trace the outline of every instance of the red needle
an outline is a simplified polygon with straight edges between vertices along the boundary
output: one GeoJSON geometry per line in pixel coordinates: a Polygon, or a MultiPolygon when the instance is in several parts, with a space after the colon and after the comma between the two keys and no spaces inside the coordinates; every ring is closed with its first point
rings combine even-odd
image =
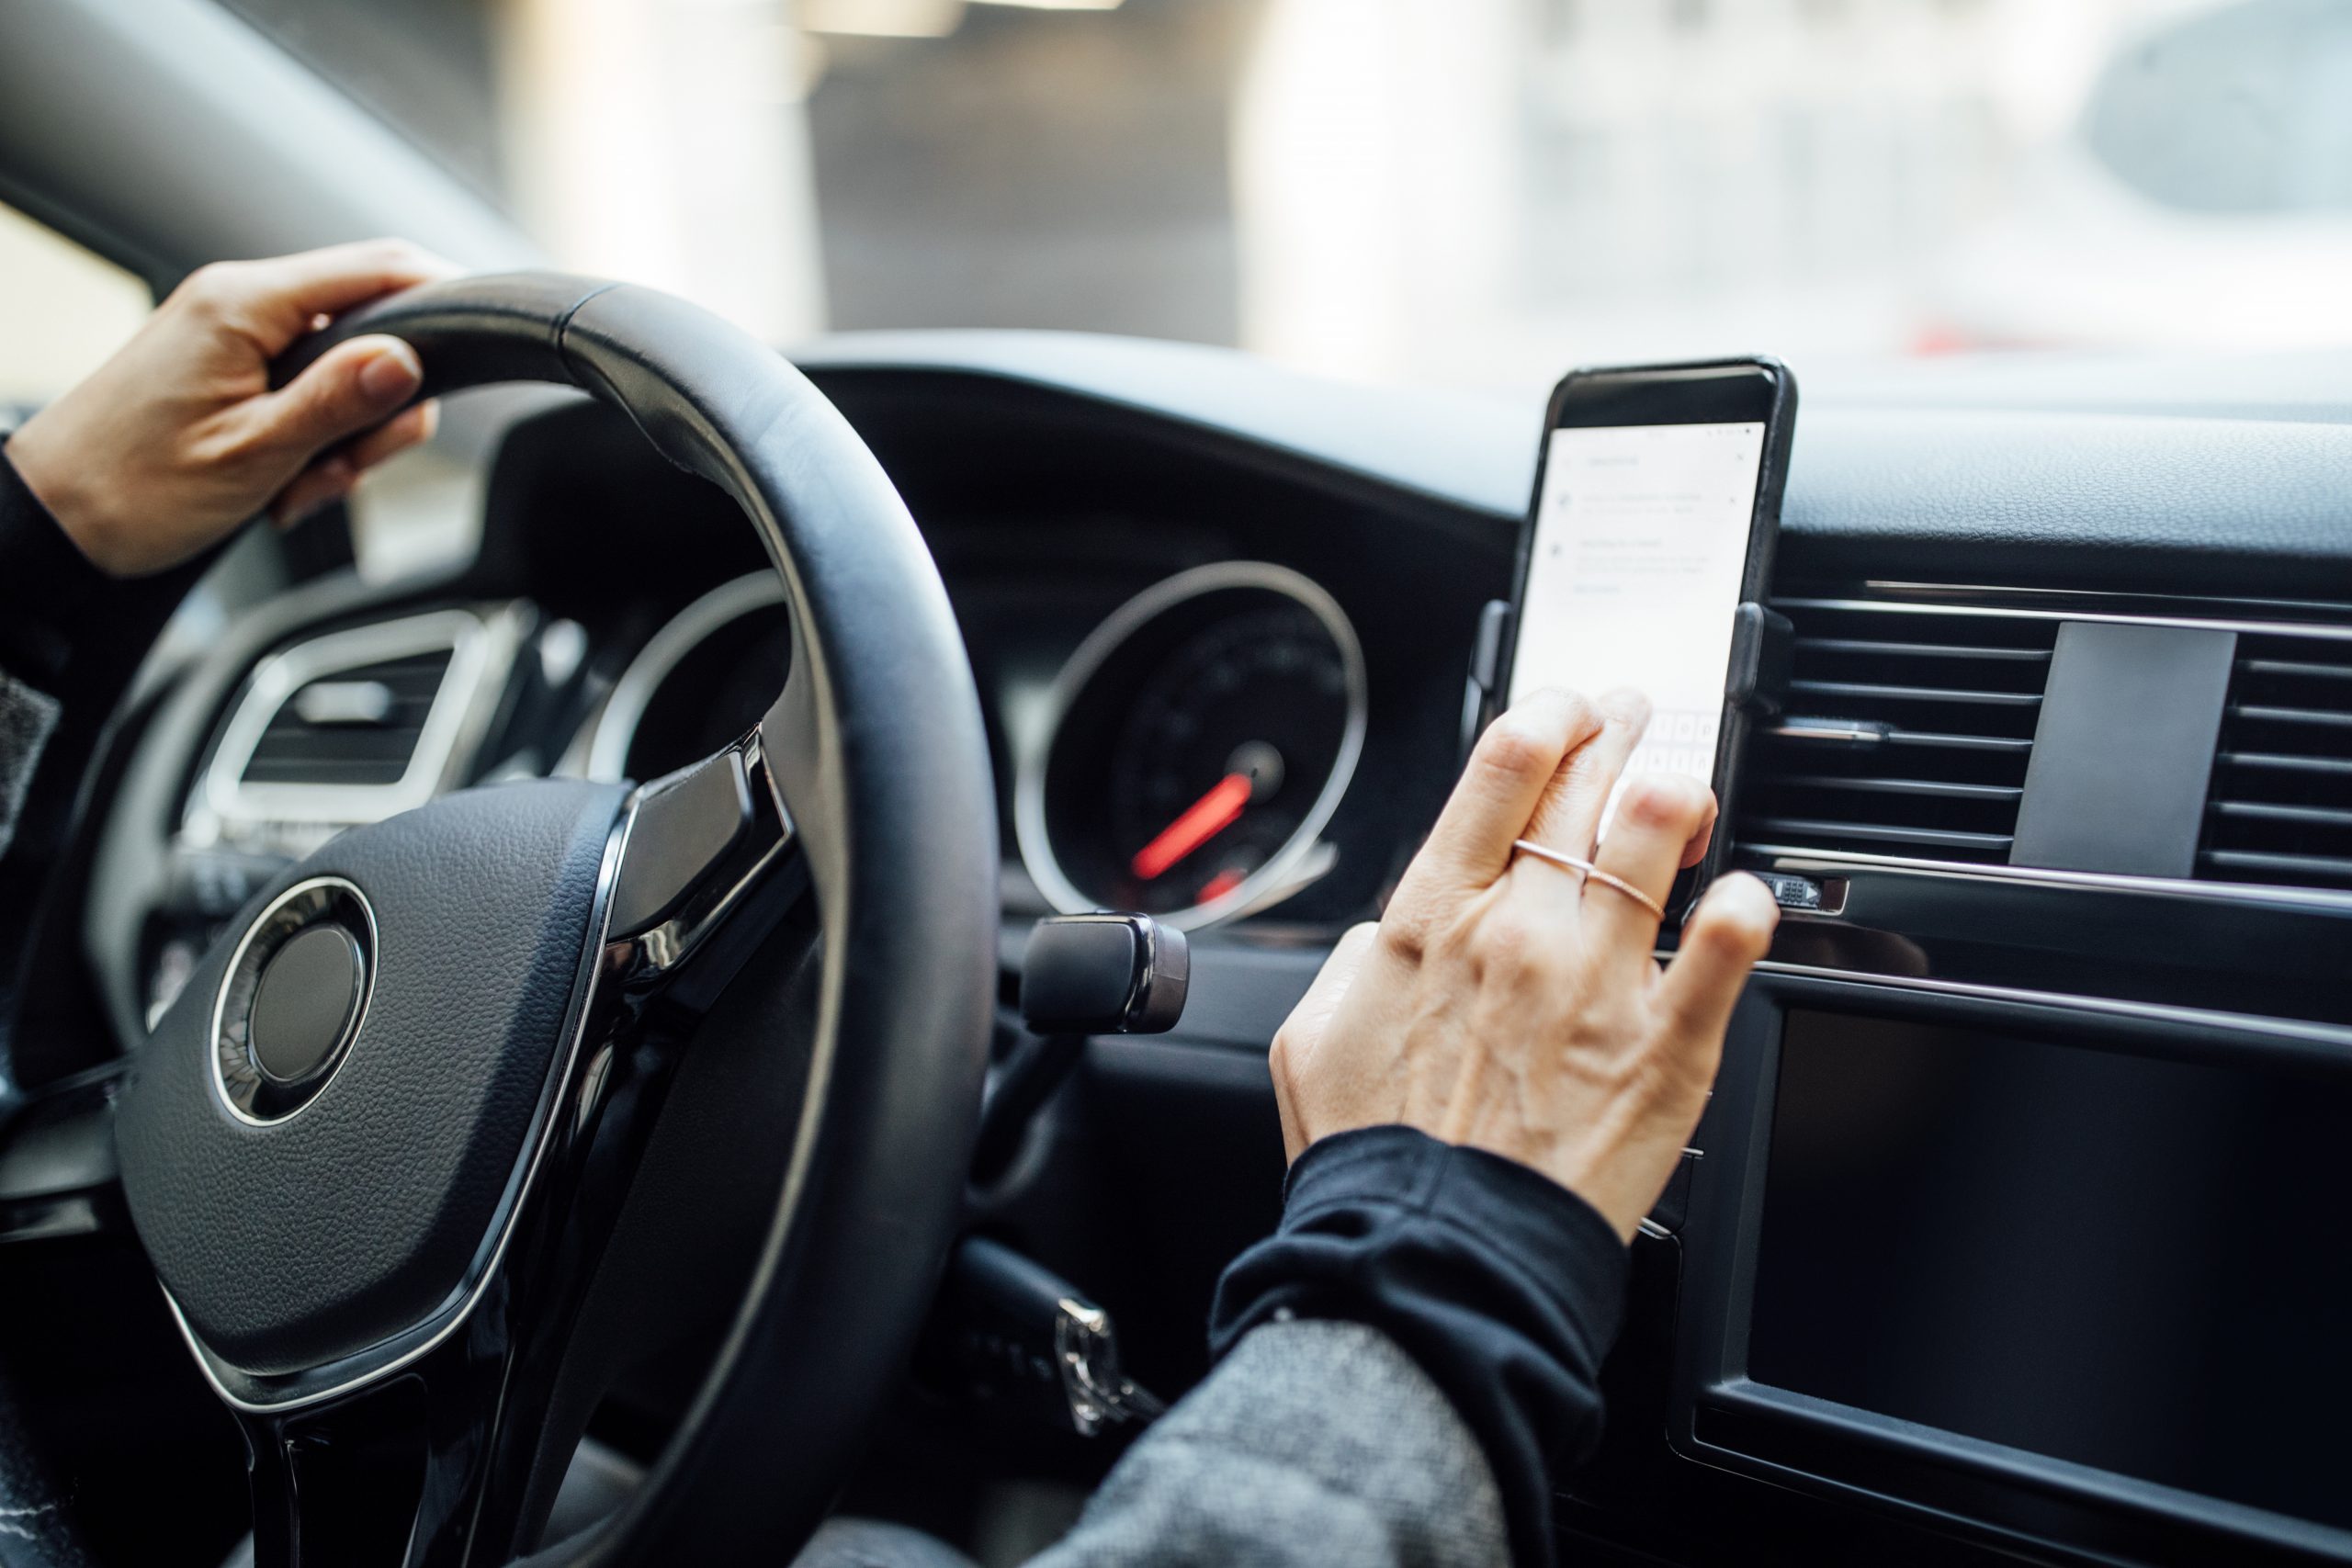
{"type": "Polygon", "coordinates": [[[1135,875],[1144,881],[1154,880],[1238,819],[1253,794],[1253,781],[1248,773],[1228,773],[1134,855],[1130,867],[1135,875]]]}

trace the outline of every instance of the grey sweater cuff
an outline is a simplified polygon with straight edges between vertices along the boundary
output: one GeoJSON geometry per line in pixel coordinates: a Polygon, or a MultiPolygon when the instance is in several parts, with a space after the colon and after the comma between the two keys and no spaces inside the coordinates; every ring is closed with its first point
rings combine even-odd
{"type": "Polygon", "coordinates": [[[1499,1494],[1480,1446],[1443,1394],[1410,1357],[1375,1329],[1345,1321],[1270,1323],[1249,1333],[1205,1382],[1146,1434],[1114,1469],[1070,1535],[1033,1568],[1072,1568],[1106,1563],[1317,1565],[1343,1562],[1374,1568],[1502,1568],[1510,1562],[1499,1494]]]}
{"type": "Polygon", "coordinates": [[[60,708],[57,701],[0,670],[0,854],[6,853],[14,837],[29,784],[40,756],[58,721],[60,708]]]}

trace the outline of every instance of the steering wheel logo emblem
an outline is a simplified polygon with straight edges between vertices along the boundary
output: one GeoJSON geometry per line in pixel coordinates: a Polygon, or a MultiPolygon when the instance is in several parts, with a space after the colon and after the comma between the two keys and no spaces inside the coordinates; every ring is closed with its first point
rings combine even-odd
{"type": "Polygon", "coordinates": [[[257,1126],[282,1122],[310,1104],[330,1083],[359,1031],[372,990],[376,969],[377,931],[373,910],[358,886],[342,877],[325,876],[307,879],[277,896],[250,926],[232,956],[216,1000],[209,1036],[212,1080],[224,1106],[240,1120],[257,1126]]]}

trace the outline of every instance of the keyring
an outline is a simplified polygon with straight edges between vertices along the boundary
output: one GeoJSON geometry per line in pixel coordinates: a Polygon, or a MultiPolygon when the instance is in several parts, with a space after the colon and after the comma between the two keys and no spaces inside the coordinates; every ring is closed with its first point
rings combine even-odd
{"type": "Polygon", "coordinates": [[[1668,916],[1661,905],[1639,887],[1584,859],[1570,855],[1528,839],[1514,840],[1514,849],[1611,888],[1634,900],[1652,913],[1663,923],[1668,916]]]}

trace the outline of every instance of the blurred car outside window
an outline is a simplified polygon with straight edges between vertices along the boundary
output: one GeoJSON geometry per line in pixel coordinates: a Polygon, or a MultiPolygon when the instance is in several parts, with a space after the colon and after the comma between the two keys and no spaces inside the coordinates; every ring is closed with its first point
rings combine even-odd
{"type": "Polygon", "coordinates": [[[1232,344],[1303,367],[1356,378],[1538,393],[1568,364],[1768,348],[1809,367],[2003,349],[2254,351],[2352,344],[2352,0],[223,0],[500,203],[566,266],[632,276],[695,297],[779,342],[824,329],[1057,326],[1232,344]]]}

